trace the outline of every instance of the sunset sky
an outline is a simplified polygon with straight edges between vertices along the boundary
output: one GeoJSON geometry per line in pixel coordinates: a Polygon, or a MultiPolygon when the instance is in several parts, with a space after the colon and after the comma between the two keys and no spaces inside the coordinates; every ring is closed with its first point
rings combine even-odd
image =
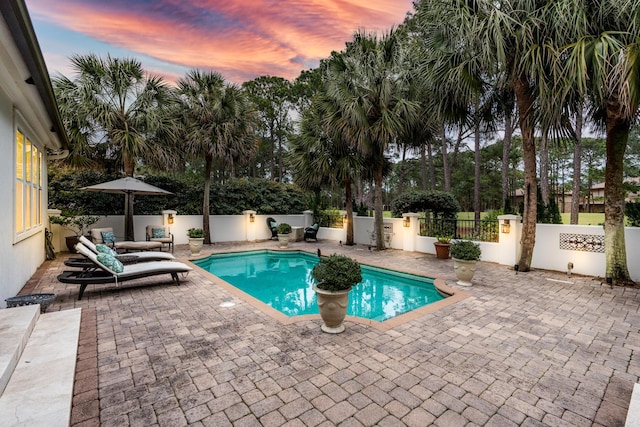
{"type": "Polygon", "coordinates": [[[147,71],[174,81],[193,68],[212,69],[221,73],[229,80],[240,83],[262,75],[270,75],[293,79],[303,70],[317,66],[320,59],[328,56],[332,50],[342,50],[357,28],[382,32],[402,22],[407,12],[412,11],[412,0],[115,0],[25,0],[48,68],[51,74],[61,73],[71,77],[68,58],[74,54],[96,53],[104,56],[108,53],[116,57],[134,57],[140,60],[147,71]]]}

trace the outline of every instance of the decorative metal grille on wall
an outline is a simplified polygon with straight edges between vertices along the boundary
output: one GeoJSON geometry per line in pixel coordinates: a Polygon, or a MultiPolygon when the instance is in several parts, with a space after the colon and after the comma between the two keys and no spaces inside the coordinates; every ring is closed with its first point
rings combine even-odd
{"type": "Polygon", "coordinates": [[[579,251],[593,252],[604,253],[604,249],[605,243],[603,235],[572,234],[566,233],[560,233],[560,238],[559,245],[560,249],[579,251]]]}

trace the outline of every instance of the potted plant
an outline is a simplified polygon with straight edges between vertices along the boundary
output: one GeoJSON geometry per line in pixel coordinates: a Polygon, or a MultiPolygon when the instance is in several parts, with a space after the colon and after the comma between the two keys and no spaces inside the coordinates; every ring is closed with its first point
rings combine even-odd
{"type": "Polygon", "coordinates": [[[201,250],[203,246],[204,238],[204,230],[199,228],[191,228],[187,230],[187,234],[189,242],[189,248],[192,256],[200,255],[201,250]]]}
{"type": "Polygon", "coordinates": [[[277,226],[277,232],[280,248],[285,248],[288,246],[289,238],[289,234],[291,233],[292,229],[290,225],[286,223],[282,223],[277,226]]]}
{"type": "Polygon", "coordinates": [[[67,247],[70,253],[76,253],[75,246],[79,241],[80,237],[85,234],[85,229],[98,221],[101,218],[97,216],[80,215],[76,216],[51,216],[49,219],[50,223],[61,225],[64,229],[72,231],[74,235],[65,237],[67,247]]]}
{"type": "Polygon", "coordinates": [[[463,286],[472,286],[471,280],[474,274],[476,266],[476,262],[480,259],[481,251],[479,244],[471,241],[461,240],[452,243],[450,250],[451,256],[454,262],[454,271],[458,280],[457,284],[463,286]]]}
{"type": "Polygon", "coordinates": [[[360,264],[356,261],[344,255],[333,254],[328,257],[321,258],[319,262],[312,270],[312,275],[317,282],[313,289],[316,293],[320,314],[324,323],[320,329],[325,332],[334,334],[343,332],[345,328],[343,324],[347,309],[349,293],[352,287],[358,284],[362,279],[360,264]]]}
{"type": "Polygon", "coordinates": [[[450,256],[450,251],[451,241],[454,236],[448,235],[435,236],[437,240],[434,244],[436,251],[436,257],[439,259],[448,259],[450,256]]]}

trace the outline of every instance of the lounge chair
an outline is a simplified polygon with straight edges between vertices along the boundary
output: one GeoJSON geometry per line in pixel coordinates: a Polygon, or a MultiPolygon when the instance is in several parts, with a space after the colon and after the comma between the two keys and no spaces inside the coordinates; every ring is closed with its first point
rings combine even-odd
{"type": "Polygon", "coordinates": [[[173,253],[174,241],[174,236],[170,232],[170,228],[165,226],[151,225],[147,225],[146,228],[146,240],[154,242],[160,242],[164,245],[167,245],[169,250],[173,253]]]}
{"type": "Polygon", "coordinates": [[[318,241],[317,237],[317,233],[319,229],[319,225],[320,224],[316,223],[309,227],[305,228],[304,233],[304,240],[307,241],[307,239],[313,239],[317,242],[318,241]]]}
{"type": "Polygon", "coordinates": [[[157,249],[161,251],[163,244],[162,242],[154,241],[118,241],[114,235],[113,230],[110,226],[105,228],[95,228],[90,231],[92,241],[96,244],[104,243],[114,248],[114,249],[126,252],[133,251],[147,251],[157,249]]]}
{"type": "Polygon", "coordinates": [[[266,220],[267,225],[270,231],[271,231],[271,235],[270,239],[277,239],[278,235],[277,228],[278,225],[274,218],[268,217],[266,220]]]}
{"type": "MultiPolygon", "coordinates": [[[[141,251],[134,254],[120,255],[114,255],[122,262],[135,263],[139,262],[158,261],[172,261],[176,259],[172,254],[164,252],[152,251],[141,251]]],[[[87,268],[93,267],[94,263],[84,256],[80,257],[73,257],[64,261],[65,265],[70,267],[87,268]]],[[[81,236],[79,240],[83,245],[96,254],[100,253],[97,246],[85,236],[81,236]]]]}
{"type": "Polygon", "coordinates": [[[76,250],[94,263],[93,268],[85,268],[81,270],[65,271],[57,276],[57,280],[63,283],[77,284],[81,286],[77,300],[81,299],[87,286],[91,284],[104,284],[115,283],[117,286],[119,282],[165,274],[170,274],[173,280],[179,285],[180,283],[178,274],[192,272],[192,268],[183,263],[175,261],[153,261],[128,265],[121,265],[113,264],[114,256],[105,261],[105,257],[100,257],[86,247],[81,243],[76,244],[76,250]],[[106,262],[111,265],[104,264],[106,262]]]}

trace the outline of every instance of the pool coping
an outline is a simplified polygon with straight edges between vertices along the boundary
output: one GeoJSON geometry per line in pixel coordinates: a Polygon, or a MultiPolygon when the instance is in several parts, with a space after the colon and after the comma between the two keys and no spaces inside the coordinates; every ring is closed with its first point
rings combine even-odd
{"type": "MultiPolygon", "coordinates": [[[[349,255],[363,265],[415,275],[422,277],[433,279],[434,285],[439,292],[449,296],[441,300],[399,315],[381,322],[354,316],[346,316],[345,321],[367,325],[384,332],[442,309],[472,296],[465,291],[451,288],[446,283],[445,278],[429,276],[421,272],[409,269],[393,269],[379,264],[361,260],[357,255],[349,255]]],[[[316,252],[298,248],[266,248],[264,249],[238,249],[214,251],[200,257],[193,257],[188,260],[189,264],[202,274],[213,278],[212,282],[284,325],[311,320],[321,320],[320,314],[315,314],[296,316],[288,316],[238,288],[192,262],[215,254],[264,251],[285,252],[302,252],[312,254],[316,252]]]]}

